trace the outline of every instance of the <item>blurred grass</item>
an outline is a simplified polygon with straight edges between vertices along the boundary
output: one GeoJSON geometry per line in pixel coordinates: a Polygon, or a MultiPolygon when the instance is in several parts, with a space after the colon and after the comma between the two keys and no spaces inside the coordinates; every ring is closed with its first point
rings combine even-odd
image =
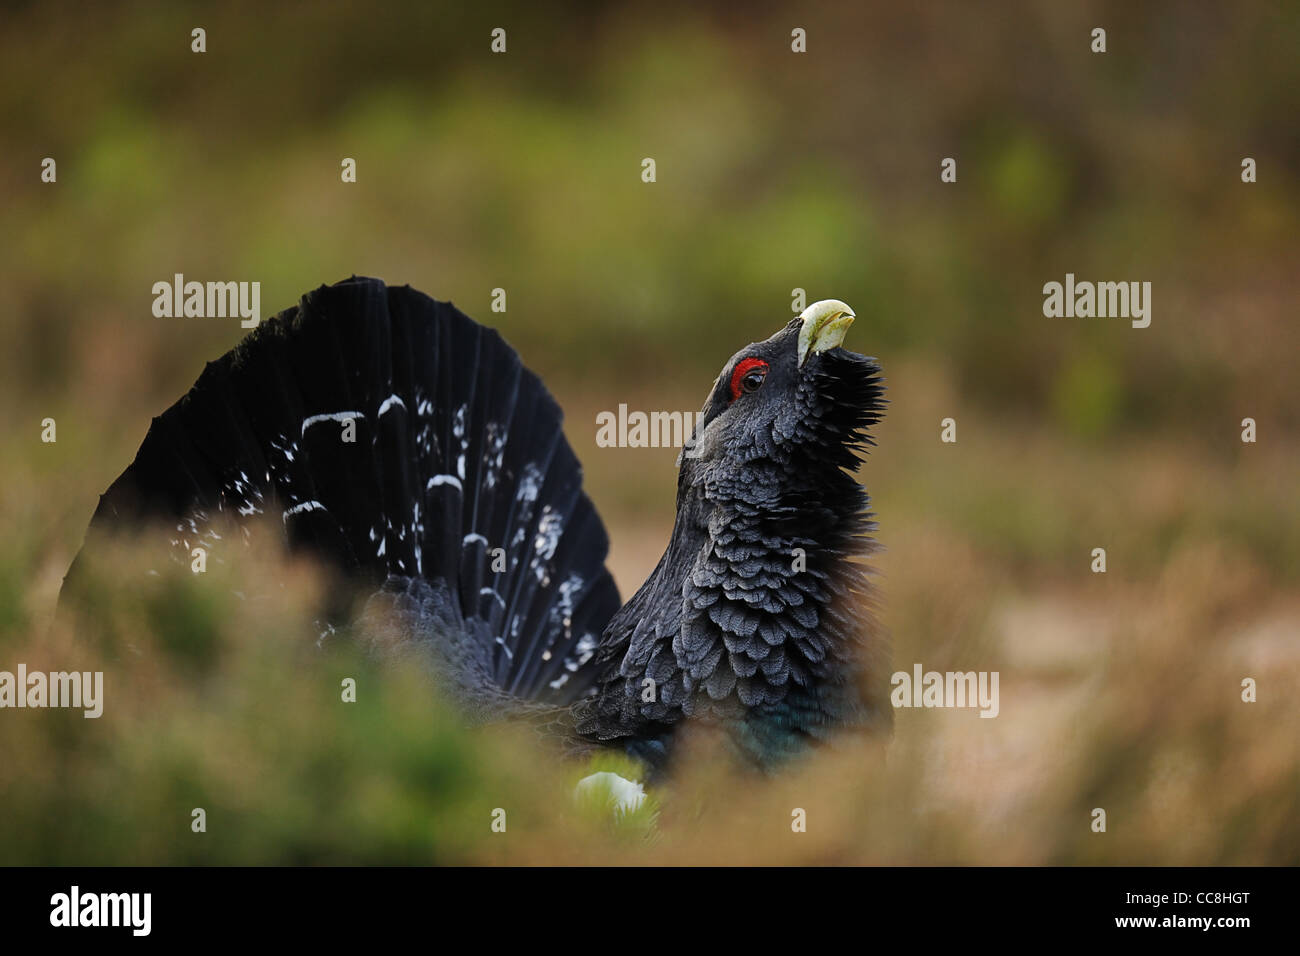
{"type": "Polygon", "coordinates": [[[959,2],[913,9],[808,3],[795,15],[772,7],[572,5],[565,15],[522,7],[145,4],[11,6],[1,32],[0,453],[0,669],[62,665],[107,670],[109,707],[98,722],[54,711],[0,714],[0,862],[1300,862],[1295,688],[1300,624],[1299,409],[1295,397],[1300,79],[1296,6],[1017,2],[993,16],[959,2]],[[899,668],[1002,669],[1002,715],[902,710],[887,762],[851,743],[776,782],[732,781],[707,748],[661,798],[653,839],[619,834],[572,806],[571,785],[581,772],[506,731],[463,731],[415,675],[375,670],[347,652],[309,653],[313,571],[267,562],[125,594],[107,569],[94,651],[51,623],[58,588],[99,494],[130,460],[149,422],[243,333],[234,322],[153,319],[151,287],[173,275],[261,281],[264,315],[352,272],[413,284],[500,328],[556,393],[612,539],[611,567],[627,595],[655,565],[673,519],[673,451],[596,448],[595,413],[618,407],[694,410],[727,356],[788,320],[791,289],[848,300],[860,314],[848,344],[882,358],[892,403],[863,476],[880,511],[885,614],[899,668]],[[1153,325],[1042,318],[1041,284],[1065,274],[1153,281],[1153,325]],[[243,577],[285,581],[285,600],[248,609],[227,593],[243,577]],[[810,31],[807,57],[787,53],[792,16],[810,31]],[[1094,58],[1081,37],[1105,23],[1112,52],[1094,58]],[[341,673],[362,675],[357,704],[337,701],[341,673]],[[489,55],[488,30],[507,26],[510,53],[489,55]],[[209,834],[190,834],[189,809],[208,807],[209,834]],[[1241,677],[1259,680],[1259,703],[1239,703],[1241,677]],[[189,53],[192,26],[207,27],[209,53],[189,53]],[[59,160],[57,186],[38,182],[45,155],[59,160]],[[1259,160],[1259,183],[1239,182],[1243,155],[1259,160]],[[959,159],[957,184],[938,182],[943,156],[959,159]],[[789,833],[794,806],[809,809],[809,833],[789,833]],[[342,157],[358,159],[359,182],[338,182],[342,157]],[[957,418],[958,444],[939,443],[939,421],[957,418]],[[1087,829],[1094,806],[1108,809],[1109,834],[1087,829]],[[1108,549],[1107,574],[1088,572],[1092,547],[1108,549]],[[1239,442],[1244,416],[1259,422],[1259,444],[1239,442]],[[507,835],[488,830],[496,806],[509,808],[507,835]],[[640,182],[642,157],[657,159],[658,183],[640,182]],[[487,311],[493,288],[507,289],[508,312],[487,311]],[[39,442],[44,417],[58,420],[58,443],[39,442]]]}
{"type": "Polygon", "coordinates": [[[606,814],[571,797],[578,777],[618,762],[567,763],[522,730],[462,728],[418,668],[377,666],[346,640],[316,650],[311,616],[326,583],[313,569],[258,550],[197,576],[179,565],[146,578],[145,549],[125,543],[103,550],[89,571],[94,610],[75,641],[64,618],[43,638],[9,627],[0,634],[0,654],[33,670],[102,669],[106,674],[104,716],[88,721],[77,710],[9,711],[0,723],[0,863],[776,863],[1295,863],[1300,836],[1295,730],[1290,692],[1300,667],[1288,630],[1300,605],[1269,609],[1273,619],[1240,624],[1239,609],[1268,596],[1267,580],[1224,548],[1204,544],[1179,548],[1151,588],[1115,579],[1077,591],[1044,588],[1032,599],[940,530],[916,529],[899,549],[902,566],[946,567],[944,581],[891,582],[891,615],[917,624],[897,650],[938,670],[985,666],[1002,671],[1001,715],[984,721],[973,711],[902,711],[888,758],[854,740],[767,781],[736,775],[707,738],[693,739],[679,775],[653,793],[655,813],[613,825],[606,814]],[[1242,705],[1236,684],[1243,673],[1260,681],[1260,703],[1242,705]],[[1107,809],[1107,834],[1089,831],[1091,809],[1107,809]],[[342,678],[356,679],[356,703],[341,700],[342,678]],[[789,829],[795,808],[807,813],[807,833],[789,829]],[[193,808],[206,812],[206,833],[190,830],[193,808]],[[505,832],[491,829],[497,810],[505,810],[505,832]],[[124,577],[147,584],[123,590],[124,577]]]}

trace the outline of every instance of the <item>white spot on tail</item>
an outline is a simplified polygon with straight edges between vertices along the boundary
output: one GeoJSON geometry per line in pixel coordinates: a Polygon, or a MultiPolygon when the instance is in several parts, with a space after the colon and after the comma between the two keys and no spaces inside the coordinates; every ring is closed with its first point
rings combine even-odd
{"type": "Polygon", "coordinates": [[[297,504],[284,511],[283,516],[284,519],[300,513],[317,510],[326,511],[325,505],[318,501],[312,500],[297,504]]]}
{"type": "Polygon", "coordinates": [[[430,490],[436,486],[448,484],[453,485],[459,490],[463,490],[461,480],[454,475],[446,474],[442,474],[431,477],[427,484],[426,490],[430,490]]]}
{"type": "Polygon", "coordinates": [[[538,558],[544,561],[549,561],[554,557],[563,529],[563,516],[547,505],[543,509],[534,541],[534,548],[538,558]]]}
{"type": "Polygon", "coordinates": [[[326,421],[344,422],[350,419],[364,419],[365,416],[359,411],[342,411],[342,412],[314,415],[307,417],[302,423],[302,433],[304,436],[308,427],[326,421]]]}
{"type": "Polygon", "coordinates": [[[541,483],[541,474],[535,463],[529,462],[524,467],[516,497],[518,501],[531,503],[537,499],[541,483]]]}

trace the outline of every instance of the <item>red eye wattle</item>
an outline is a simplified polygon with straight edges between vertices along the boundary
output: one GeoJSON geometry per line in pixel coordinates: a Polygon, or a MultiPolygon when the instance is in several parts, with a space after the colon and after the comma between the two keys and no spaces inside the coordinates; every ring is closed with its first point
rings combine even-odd
{"type": "Polygon", "coordinates": [[[739,398],[742,392],[755,390],[760,387],[769,367],[768,363],[760,359],[751,357],[738,362],[733,372],[730,383],[730,395],[733,402],[739,398]]]}

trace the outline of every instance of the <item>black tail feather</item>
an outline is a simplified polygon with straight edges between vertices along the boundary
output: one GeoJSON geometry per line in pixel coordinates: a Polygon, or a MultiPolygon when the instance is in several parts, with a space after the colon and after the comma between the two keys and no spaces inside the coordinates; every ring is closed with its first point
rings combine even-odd
{"type": "Polygon", "coordinates": [[[581,469],[561,430],[561,410],[542,384],[495,331],[480,326],[454,308],[408,288],[356,277],[309,293],[300,304],[264,323],[229,354],[209,364],[189,393],[154,421],[133,463],[102,497],[90,530],[161,515],[176,523],[175,556],[187,561],[190,548],[204,539],[204,521],[217,514],[242,517],[279,510],[290,544],[311,549],[361,583],[375,587],[394,576],[445,583],[470,631],[485,636],[487,657],[498,687],[520,697],[566,704],[589,687],[590,669],[582,667],[620,601],[604,562],[609,543],[602,523],[581,487],[581,469]]]}

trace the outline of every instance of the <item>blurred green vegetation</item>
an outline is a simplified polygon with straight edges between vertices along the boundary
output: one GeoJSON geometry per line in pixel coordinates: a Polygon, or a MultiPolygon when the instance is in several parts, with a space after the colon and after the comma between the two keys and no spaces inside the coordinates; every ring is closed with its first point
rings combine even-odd
{"type": "Polygon", "coordinates": [[[464,729],[418,666],[377,665],[348,640],[315,645],[314,611],[329,580],[265,548],[196,576],[179,564],[147,578],[146,547],[126,541],[102,548],[86,572],[94,600],[84,618],[63,617],[39,638],[7,626],[0,631],[0,655],[34,670],[103,670],[103,716],[86,720],[78,710],[7,711],[0,723],[0,864],[665,863],[1294,863],[1300,840],[1293,706],[1297,659],[1284,634],[1259,633],[1225,644],[1217,628],[1267,591],[1267,579],[1222,548],[1182,547],[1152,588],[1115,580],[1074,591],[1039,590],[1036,608],[988,617],[1011,584],[1000,571],[935,528],[918,529],[902,547],[911,562],[946,568],[942,581],[909,579],[890,591],[895,612],[916,626],[904,652],[938,669],[977,661],[1002,673],[1001,715],[988,722],[972,711],[902,711],[888,759],[864,741],[850,740],[771,779],[737,774],[707,737],[690,739],[680,767],[640,811],[617,819],[596,799],[574,799],[576,780],[593,771],[632,772],[620,757],[566,762],[525,728],[464,729]],[[1259,704],[1242,706],[1232,679],[1246,667],[1262,682],[1259,704]],[[1108,811],[1107,834],[1091,832],[1092,808],[1108,811]],[[1087,634],[1087,642],[1061,645],[1061,627],[1087,634]],[[795,808],[806,812],[807,833],[790,831],[795,808]],[[356,702],[345,702],[340,688],[348,677],[356,681],[356,702]],[[205,830],[193,830],[194,810],[203,809],[205,830]],[[123,578],[148,583],[124,590],[123,578]]]}
{"type": "Polygon", "coordinates": [[[1003,667],[1003,715],[992,721],[963,712],[902,712],[887,770],[854,746],[762,787],[728,780],[704,757],[663,798],[654,838],[611,839],[608,825],[570,808],[574,769],[507,732],[464,732],[415,677],[369,670],[361,659],[302,652],[314,577],[290,567],[289,601],[253,615],[230,602],[224,578],[123,595],[105,570],[101,630],[112,707],[99,722],[56,713],[0,713],[0,862],[832,861],[837,862],[1292,862],[1300,858],[1294,688],[1300,623],[1300,415],[1293,368],[1300,346],[1297,205],[1300,170],[1300,9],[1293,4],[1023,3],[998,4],[631,5],[78,4],[10,4],[0,34],[0,345],[0,525],[0,668],[63,661],[84,669],[86,651],[51,623],[58,588],[99,495],[130,460],[149,422],[244,333],[234,321],[153,318],[151,284],[172,277],[260,280],[264,316],[316,286],[357,272],[416,286],[499,328],[555,392],[613,542],[611,564],[626,594],[654,567],[673,517],[673,451],[597,449],[593,416],[614,407],[696,409],[726,357],[788,321],[792,288],[849,301],[860,315],[847,344],[882,358],[892,403],[863,476],[880,511],[884,607],[897,661],[944,669],[1003,667]],[[1152,281],[1152,324],[1042,317],[1042,285],[1069,272],[1083,279],[1152,281]],[[831,825],[792,842],[788,808],[808,805],[831,825]],[[347,711],[331,691],[344,671],[375,687],[347,711]],[[188,833],[189,806],[210,808],[208,841],[188,833]],[[1091,807],[1107,806],[1115,840],[1087,830],[1091,807]],[[487,814],[509,803],[510,838],[494,839],[487,814]],[[1238,703],[1240,677],[1260,678],[1260,703],[1238,703]],[[1087,51],[1094,25],[1108,29],[1108,54],[1087,51]],[[938,442],[940,419],[958,419],[958,444],[938,442]],[[508,54],[489,53],[489,30],[507,28],[508,54]],[[808,30],[808,55],[788,51],[793,26],[808,30]],[[1258,160],[1259,182],[1240,183],[1241,157],[1258,160]],[[39,182],[44,156],[57,158],[58,184],[39,182]],[[1108,548],[1107,575],[1087,571],[1097,546],[1108,548]],[[357,159],[358,183],[339,182],[342,157],[357,159]],[[206,28],[208,53],[190,53],[192,27],[206,28]],[[938,181],[945,156],[958,159],[957,183],[938,181]],[[57,419],[58,443],[38,441],[44,417],[57,419]],[[1240,443],[1245,416],[1258,421],[1259,443],[1240,443]],[[642,158],[656,159],[657,183],[640,181],[642,158]],[[488,311],[496,287],[507,290],[508,312],[488,311]]]}

